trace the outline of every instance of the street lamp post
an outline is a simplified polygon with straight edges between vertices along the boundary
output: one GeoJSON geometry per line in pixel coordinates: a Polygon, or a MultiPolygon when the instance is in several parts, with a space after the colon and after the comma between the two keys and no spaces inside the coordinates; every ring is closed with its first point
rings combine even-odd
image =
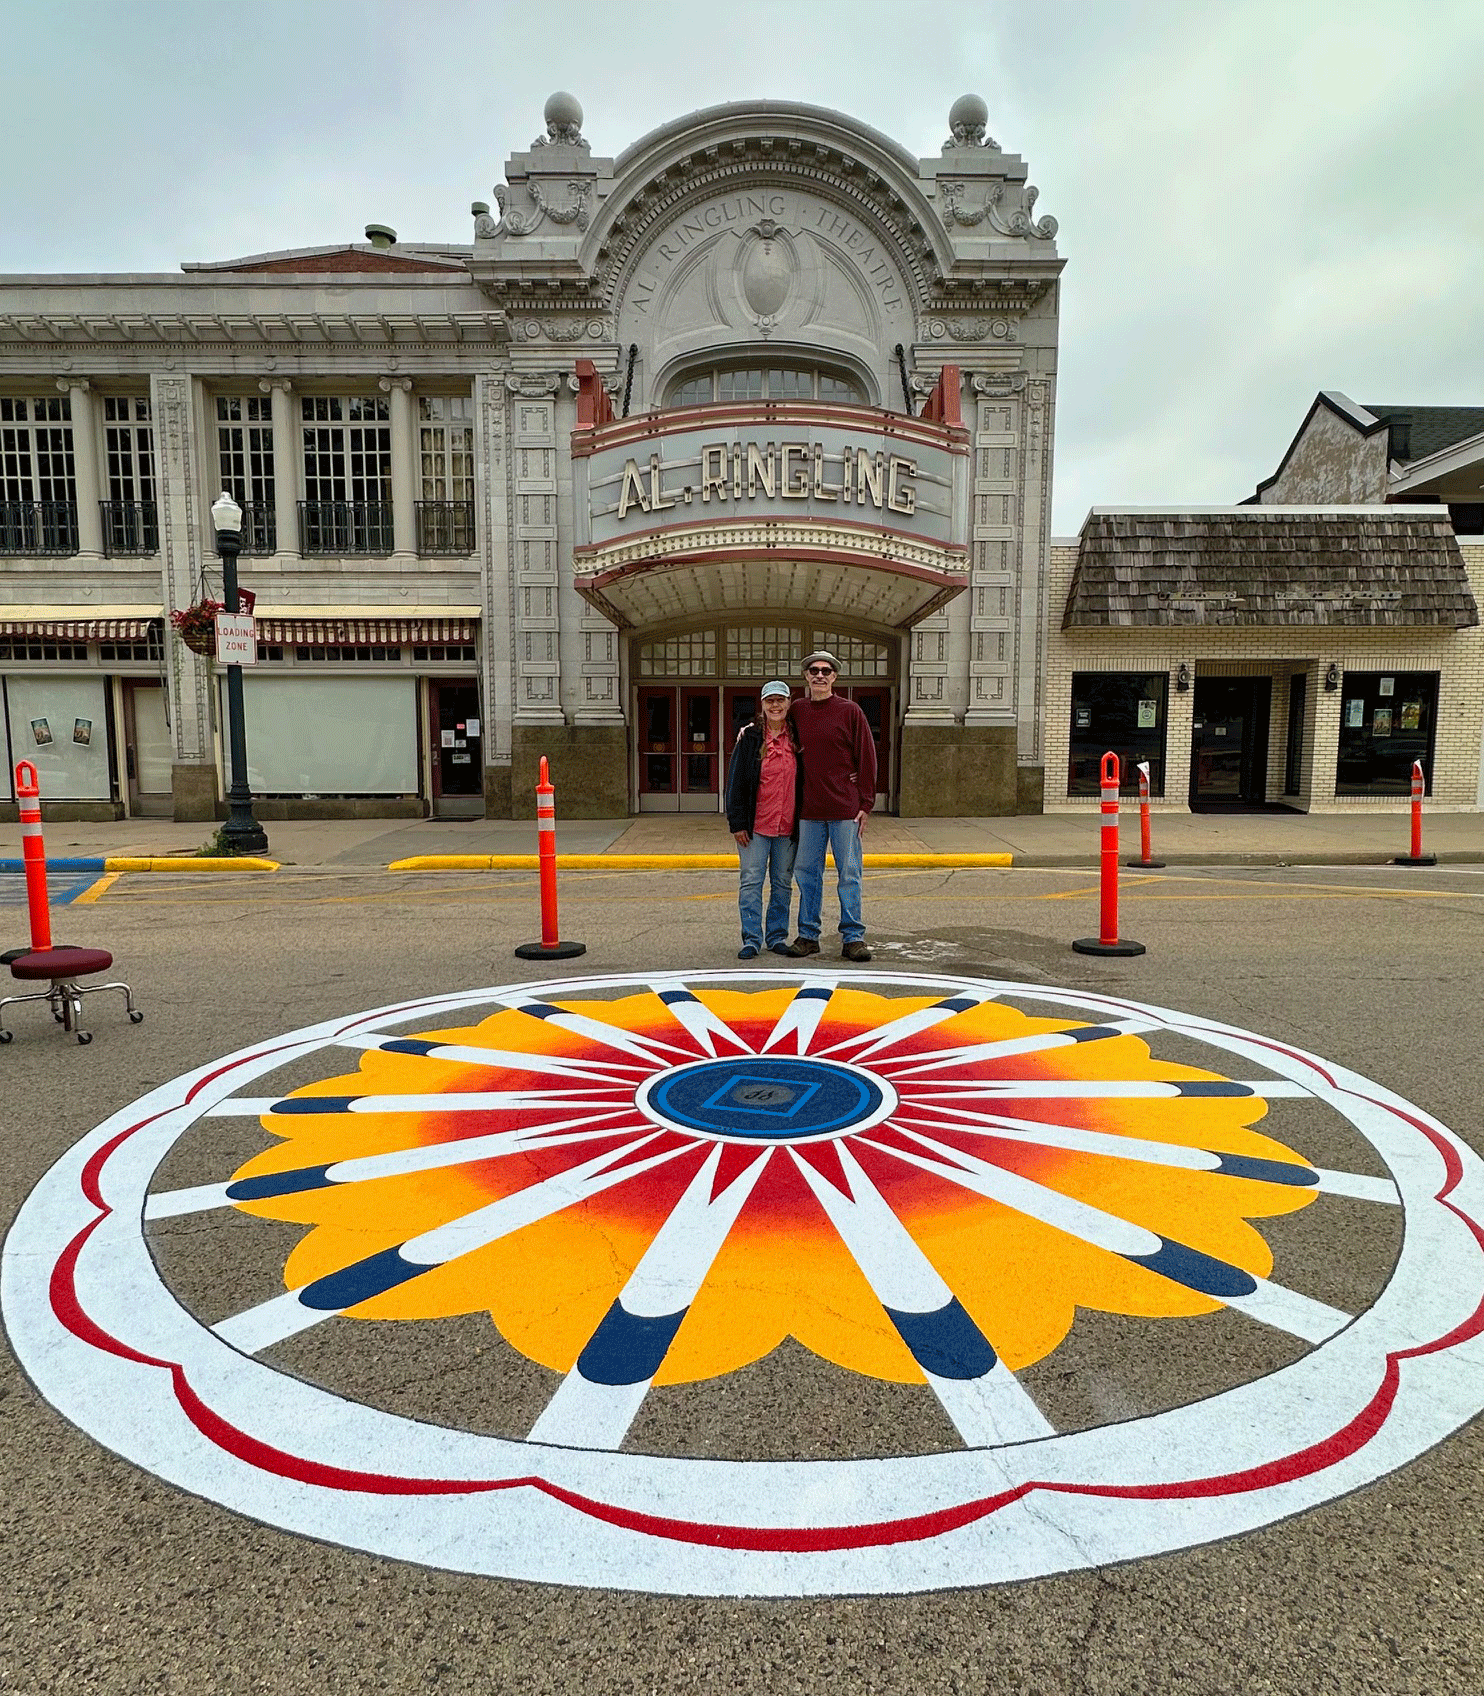
{"type": "MultiPolygon", "coordinates": [[[[228,816],[220,832],[224,843],[235,854],[263,854],[269,846],[265,831],[253,815],[251,793],[248,782],[242,672],[240,664],[227,664],[226,675],[231,780],[228,792],[228,816]]],[[[229,613],[239,612],[237,560],[241,545],[242,509],[225,489],[211,507],[217,549],[222,563],[225,609],[229,613]]]]}

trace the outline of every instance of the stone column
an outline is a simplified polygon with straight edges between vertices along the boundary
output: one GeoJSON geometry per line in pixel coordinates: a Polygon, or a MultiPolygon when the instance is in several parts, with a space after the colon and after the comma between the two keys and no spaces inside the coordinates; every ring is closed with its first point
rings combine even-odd
{"type": "Polygon", "coordinates": [[[298,516],[301,482],[301,436],[298,413],[291,381],[286,378],[260,379],[259,390],[271,396],[275,502],[276,552],[297,554],[299,549],[298,516]]]}
{"type": "Polygon", "coordinates": [[[505,374],[496,372],[478,375],[474,382],[475,462],[478,549],[482,586],[482,649],[486,724],[483,744],[485,763],[484,781],[487,817],[511,817],[511,750],[514,695],[514,621],[508,519],[508,459],[505,374]]]}
{"type": "Polygon", "coordinates": [[[103,550],[103,535],[100,509],[101,491],[96,422],[90,380],[66,377],[56,379],[57,390],[69,395],[72,432],[75,483],[78,513],[79,558],[100,558],[103,550]]]}
{"type": "Polygon", "coordinates": [[[417,556],[414,504],[419,483],[416,475],[417,451],[411,392],[412,380],[407,377],[383,377],[380,381],[381,390],[390,394],[391,474],[395,555],[409,561],[417,556]]]}
{"type": "MultiPolygon", "coordinates": [[[[210,528],[209,512],[201,511],[191,378],[172,372],[151,375],[151,397],[157,455],[157,495],[162,595],[166,612],[192,604],[201,578],[203,535],[210,528]]],[[[176,821],[205,821],[215,817],[217,789],[212,727],[211,664],[190,651],[172,634],[167,638],[171,723],[174,741],[172,780],[176,821]]]]}

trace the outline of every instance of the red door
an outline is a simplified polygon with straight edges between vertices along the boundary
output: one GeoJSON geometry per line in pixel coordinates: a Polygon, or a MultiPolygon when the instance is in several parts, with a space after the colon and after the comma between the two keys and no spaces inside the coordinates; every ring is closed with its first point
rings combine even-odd
{"type": "Polygon", "coordinates": [[[679,758],[680,774],[680,810],[718,810],[720,790],[718,772],[718,692],[714,687],[696,688],[681,687],[680,692],[681,749],[679,758]]]}
{"type": "Polygon", "coordinates": [[[641,810],[675,810],[678,806],[677,768],[678,690],[673,687],[641,687],[638,692],[638,788],[641,810]]]}

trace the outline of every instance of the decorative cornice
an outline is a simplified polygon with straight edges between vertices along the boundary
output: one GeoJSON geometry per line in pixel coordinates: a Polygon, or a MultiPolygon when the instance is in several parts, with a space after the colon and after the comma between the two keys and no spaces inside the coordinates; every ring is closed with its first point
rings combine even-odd
{"type": "Polygon", "coordinates": [[[179,346],[183,348],[336,347],[453,345],[504,341],[506,331],[504,314],[493,311],[443,314],[220,314],[20,313],[0,314],[0,346],[51,344],[71,349],[81,346],[179,346]]]}
{"type": "Polygon", "coordinates": [[[510,393],[529,398],[542,398],[556,393],[561,385],[565,373],[526,372],[508,375],[505,379],[506,388],[510,393]]]}
{"type": "Polygon", "coordinates": [[[777,555],[836,560],[848,564],[865,564],[918,576],[942,576],[957,580],[967,567],[967,548],[939,544],[893,531],[813,521],[765,520],[677,527],[623,541],[573,550],[572,567],[576,579],[605,581],[641,565],[697,559],[777,555]]]}

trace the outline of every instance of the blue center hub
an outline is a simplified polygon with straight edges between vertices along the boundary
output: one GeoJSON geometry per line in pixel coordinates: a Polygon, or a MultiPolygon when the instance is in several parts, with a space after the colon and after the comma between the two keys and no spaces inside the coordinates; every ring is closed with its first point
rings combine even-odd
{"type": "Polygon", "coordinates": [[[638,1102],[657,1122],[714,1137],[783,1141],[835,1136],[881,1121],[896,1103],[888,1084],[859,1068],[822,1060],[753,1055],[687,1065],[662,1075],[642,1088],[638,1102]]]}

